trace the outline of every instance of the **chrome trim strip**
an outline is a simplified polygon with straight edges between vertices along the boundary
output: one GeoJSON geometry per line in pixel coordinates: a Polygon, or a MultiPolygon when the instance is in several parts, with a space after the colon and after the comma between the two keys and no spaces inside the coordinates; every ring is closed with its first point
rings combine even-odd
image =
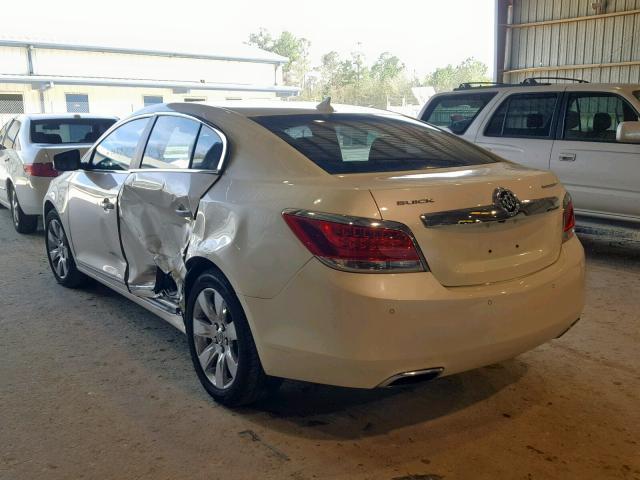
{"type": "MultiPolygon", "coordinates": [[[[430,272],[430,268],[414,235],[410,228],[403,223],[387,220],[382,220],[331,213],[314,211],[303,209],[299,209],[287,208],[282,211],[282,214],[289,214],[322,220],[339,223],[375,228],[384,228],[393,229],[401,231],[409,236],[418,254],[423,268],[419,270],[404,270],[398,273],[430,272]]],[[[315,257],[329,267],[342,271],[351,271],[354,273],[390,273],[390,270],[376,271],[366,271],[355,269],[349,269],[342,267],[338,268],[326,259],[315,257]]]]}
{"type": "Polygon", "coordinates": [[[211,173],[219,175],[222,171],[224,166],[228,150],[228,140],[226,135],[217,127],[207,120],[202,118],[177,112],[169,111],[161,111],[157,112],[146,113],[128,117],[114,124],[86,151],[81,160],[81,165],[85,159],[90,159],[96,147],[114,130],[125,124],[135,120],[157,116],[174,116],[183,117],[195,121],[212,129],[221,138],[223,146],[222,152],[217,166],[215,170],[207,170],[184,168],[186,169],[164,169],[132,168],[125,170],[117,170],[87,169],[87,171],[98,172],[116,172],[125,173],[140,171],[170,171],[194,173],[211,173]]]}
{"type": "Polygon", "coordinates": [[[560,208],[560,200],[556,197],[546,197],[538,199],[524,200],[519,201],[519,210],[515,215],[507,211],[503,207],[496,203],[489,205],[431,213],[422,214],[421,219],[424,225],[429,228],[452,225],[471,224],[495,222],[502,222],[511,218],[516,218],[522,214],[526,216],[530,216],[544,213],[555,210],[560,208]]]}
{"type": "Polygon", "coordinates": [[[432,379],[434,379],[440,376],[445,369],[442,367],[435,367],[437,368],[432,368],[420,370],[410,371],[397,374],[390,377],[377,386],[380,388],[392,386],[393,383],[400,379],[408,377],[417,377],[425,375],[436,374],[432,379]]]}

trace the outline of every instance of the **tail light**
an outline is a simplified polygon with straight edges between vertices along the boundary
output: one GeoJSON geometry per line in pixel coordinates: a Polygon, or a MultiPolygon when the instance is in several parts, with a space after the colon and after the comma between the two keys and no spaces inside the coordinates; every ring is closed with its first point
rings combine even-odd
{"type": "Polygon", "coordinates": [[[575,216],[573,204],[571,197],[568,193],[566,193],[563,202],[563,241],[566,241],[571,238],[574,234],[575,220],[575,216]]]}
{"type": "Polygon", "coordinates": [[[400,223],[379,221],[357,217],[351,217],[301,210],[283,211],[283,218],[294,233],[310,252],[327,265],[335,269],[354,272],[376,272],[385,273],[426,271],[425,264],[408,228],[400,223]]]}
{"type": "Polygon", "coordinates": [[[50,163],[35,163],[27,165],[24,165],[24,172],[30,176],[37,177],[56,177],[59,173],[53,168],[53,163],[49,162],[50,163]]]}

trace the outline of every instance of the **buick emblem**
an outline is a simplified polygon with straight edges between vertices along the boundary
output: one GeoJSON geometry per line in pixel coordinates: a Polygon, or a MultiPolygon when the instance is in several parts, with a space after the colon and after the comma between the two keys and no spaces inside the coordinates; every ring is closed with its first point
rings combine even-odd
{"type": "Polygon", "coordinates": [[[510,190],[500,187],[495,190],[493,195],[494,199],[494,204],[505,212],[510,216],[517,215],[520,209],[520,202],[516,195],[510,190]]]}

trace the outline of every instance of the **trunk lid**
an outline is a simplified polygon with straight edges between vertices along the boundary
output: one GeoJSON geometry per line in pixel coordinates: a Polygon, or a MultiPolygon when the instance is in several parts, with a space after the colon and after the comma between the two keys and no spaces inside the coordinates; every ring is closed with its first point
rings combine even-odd
{"type": "Polygon", "coordinates": [[[547,267],[558,259],[562,243],[562,202],[564,190],[551,172],[533,170],[513,164],[499,163],[464,168],[371,175],[368,180],[352,178],[362,188],[367,184],[384,220],[391,220],[403,223],[411,229],[435,277],[445,286],[475,285],[503,281],[524,276],[547,267]],[[509,218],[500,200],[494,197],[497,188],[507,189],[514,193],[520,202],[520,213],[509,218]],[[490,214],[498,215],[499,221],[485,221],[490,214]],[[433,216],[444,211],[445,215],[433,216]]]}
{"type": "Polygon", "coordinates": [[[53,145],[39,146],[32,163],[53,163],[53,157],[57,154],[72,150],[79,150],[81,158],[92,145],[93,144],[66,144],[62,145],[53,145]]]}

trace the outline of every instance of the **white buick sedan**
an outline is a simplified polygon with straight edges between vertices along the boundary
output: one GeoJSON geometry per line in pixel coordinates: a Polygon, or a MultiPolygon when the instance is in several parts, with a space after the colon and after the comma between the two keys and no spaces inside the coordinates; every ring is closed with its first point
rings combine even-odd
{"type": "Polygon", "coordinates": [[[150,107],[116,124],[82,157],[73,151],[56,155],[55,169],[66,172],[52,182],[44,201],[46,249],[55,279],[66,287],[79,287],[89,276],[117,291],[186,332],[195,370],[204,388],[218,401],[231,406],[252,402],[284,378],[359,388],[401,385],[464,371],[510,358],[565,333],[580,317],[584,299],[584,253],[575,234],[572,201],[553,173],[515,165],[427,124],[388,112],[347,106],[331,106],[328,101],[318,105],[288,103],[252,106],[242,103],[214,106],[181,102],[150,107]]]}

